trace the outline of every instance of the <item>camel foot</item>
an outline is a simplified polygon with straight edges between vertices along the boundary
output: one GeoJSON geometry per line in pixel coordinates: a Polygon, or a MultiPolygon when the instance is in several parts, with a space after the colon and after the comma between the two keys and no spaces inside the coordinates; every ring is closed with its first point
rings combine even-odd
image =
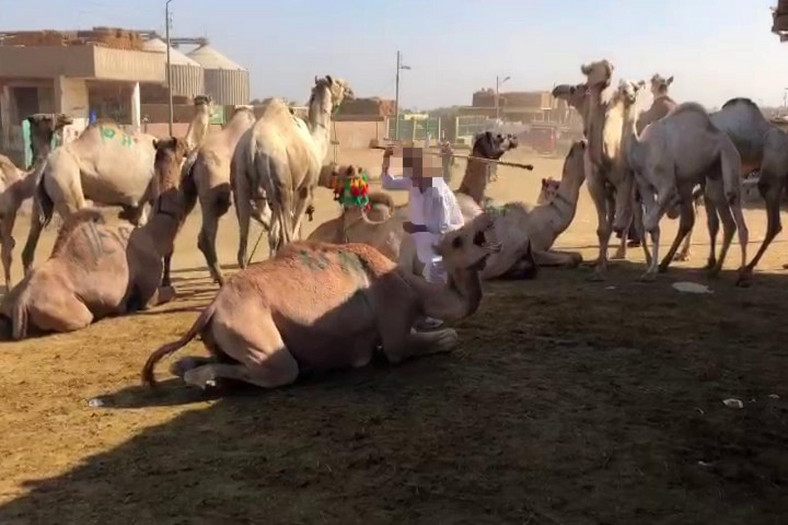
{"type": "Polygon", "coordinates": [[[703,269],[709,271],[715,267],[716,265],[716,260],[714,259],[709,258],[708,260],[707,258],[707,262],[703,269]]]}
{"type": "Polygon", "coordinates": [[[191,370],[204,365],[214,363],[214,358],[203,357],[189,356],[188,357],[182,358],[170,365],[169,372],[173,375],[183,379],[186,373],[191,370]]]}
{"type": "Polygon", "coordinates": [[[588,281],[593,282],[602,282],[606,281],[606,277],[602,272],[596,271],[595,270],[587,279],[588,281]]]}
{"type": "Polygon", "coordinates": [[[649,272],[647,271],[637,278],[638,282],[642,282],[647,283],[655,282],[656,278],[656,276],[654,272],[649,272]]]}
{"type": "Polygon", "coordinates": [[[707,269],[707,277],[711,279],[717,278],[721,270],[721,266],[716,265],[711,268],[707,269]]]}
{"type": "Polygon", "coordinates": [[[688,253],[678,253],[674,256],[673,260],[677,262],[684,262],[688,261],[690,257],[688,253]]]}
{"type": "Polygon", "coordinates": [[[161,304],[169,302],[173,300],[176,296],[176,292],[173,286],[168,285],[159,287],[158,292],[158,300],[157,304],[161,304]]]}
{"type": "Polygon", "coordinates": [[[782,268],[788,270],[788,263],[784,264],[783,263],[782,268]]]}
{"type": "Polygon", "coordinates": [[[609,259],[614,260],[625,260],[626,258],[626,251],[622,249],[618,249],[614,255],[609,259]]]}
{"type": "Polygon", "coordinates": [[[576,253],[571,254],[571,255],[569,263],[567,265],[568,268],[576,268],[582,264],[583,262],[583,258],[581,254],[577,253],[576,253]]]}
{"type": "Polygon", "coordinates": [[[216,379],[213,373],[212,367],[208,366],[199,366],[197,367],[186,371],[183,376],[183,380],[188,384],[199,387],[204,390],[209,387],[216,387],[216,379]]]}
{"type": "Polygon", "coordinates": [[[413,336],[419,338],[423,337],[429,340],[424,342],[428,345],[428,349],[427,353],[431,354],[436,353],[445,353],[450,352],[456,348],[459,342],[459,338],[457,333],[454,329],[448,328],[423,333],[416,332],[413,336]]]}
{"type": "Polygon", "coordinates": [[[668,265],[666,264],[660,264],[658,267],[658,273],[666,273],[668,269],[668,265]]]}
{"type": "Polygon", "coordinates": [[[751,284],[752,272],[746,268],[741,268],[738,273],[736,282],[736,286],[741,287],[748,288],[751,284]]]}

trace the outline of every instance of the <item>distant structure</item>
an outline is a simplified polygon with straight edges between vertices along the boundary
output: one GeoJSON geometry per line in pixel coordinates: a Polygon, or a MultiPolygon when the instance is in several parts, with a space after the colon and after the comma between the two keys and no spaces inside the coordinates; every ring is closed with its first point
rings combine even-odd
{"type": "Polygon", "coordinates": [[[773,10],[773,21],[772,32],[779,36],[782,43],[788,40],[788,0],[778,0],[777,5],[773,10]]]}
{"type": "MultiPolygon", "coordinates": [[[[201,65],[176,49],[171,47],[170,51],[171,71],[171,80],[173,88],[173,98],[176,103],[188,103],[195,95],[206,94],[205,87],[204,71],[201,65]]],[[[142,87],[142,98],[145,103],[168,103],[168,92],[166,84],[160,85],[147,85],[142,87]]],[[[167,45],[163,40],[157,37],[153,37],[143,42],[143,49],[147,51],[162,54],[166,62],[167,45]]]]}
{"type": "Polygon", "coordinates": [[[224,105],[232,105],[249,104],[250,98],[250,83],[248,70],[237,64],[216,50],[206,43],[187,53],[187,57],[202,66],[204,74],[205,93],[211,96],[215,104],[224,105]]]}

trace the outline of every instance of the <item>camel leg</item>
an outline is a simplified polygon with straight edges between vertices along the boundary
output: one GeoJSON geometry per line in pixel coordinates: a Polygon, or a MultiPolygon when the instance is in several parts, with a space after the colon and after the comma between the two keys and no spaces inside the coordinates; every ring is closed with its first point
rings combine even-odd
{"type": "Polygon", "coordinates": [[[673,260],[679,262],[688,261],[690,257],[691,242],[692,234],[692,230],[690,230],[685,237],[684,242],[681,249],[676,255],[673,260]]]}
{"type": "Polygon", "coordinates": [[[61,333],[72,332],[87,327],[92,323],[94,316],[83,302],[71,293],[55,290],[43,301],[36,301],[28,306],[29,324],[41,330],[47,332],[57,332],[61,333]]]}
{"type": "Polygon", "coordinates": [[[171,374],[182,379],[186,372],[192,369],[202,366],[216,363],[217,361],[216,357],[188,356],[176,361],[170,365],[169,370],[171,374]]]}
{"type": "Polygon", "coordinates": [[[3,265],[5,281],[6,291],[11,291],[11,277],[12,255],[15,244],[15,240],[13,237],[13,229],[18,209],[18,207],[13,207],[0,221],[0,242],[2,242],[1,255],[3,265]]]}
{"type": "Polygon", "coordinates": [[[26,276],[31,269],[33,263],[35,252],[43,226],[43,212],[37,198],[34,198],[31,214],[30,223],[30,227],[26,243],[22,253],[22,258],[24,273],[26,276]]]}
{"type": "Polygon", "coordinates": [[[705,268],[708,270],[712,268],[716,265],[716,242],[719,229],[719,217],[717,213],[716,206],[711,198],[705,190],[704,192],[703,198],[707,221],[707,228],[709,233],[710,245],[710,249],[705,268]]]}
{"type": "Polygon", "coordinates": [[[707,184],[710,196],[713,201],[723,228],[723,239],[720,254],[715,264],[709,271],[710,276],[717,276],[721,270],[736,229],[736,225],[726,198],[723,186],[721,181],[714,181],[710,180],[707,184]]]}
{"type": "Polygon", "coordinates": [[[673,200],[675,196],[675,187],[668,183],[658,194],[656,200],[652,191],[644,185],[640,188],[640,193],[645,209],[645,215],[643,223],[644,231],[649,233],[652,241],[652,249],[651,260],[647,267],[646,271],[638,280],[645,282],[654,281],[659,259],[659,248],[660,232],[659,221],[667,208],[673,200]]]}
{"type": "Polygon", "coordinates": [[[297,236],[297,239],[301,239],[301,231],[302,223],[306,210],[311,204],[313,200],[312,189],[306,188],[301,190],[300,194],[298,197],[295,208],[293,212],[293,234],[297,236]]]}
{"type": "Polygon", "coordinates": [[[691,231],[694,225],[695,219],[694,210],[691,199],[691,192],[692,188],[690,187],[687,193],[686,188],[682,188],[682,198],[680,202],[680,222],[677,234],[668,252],[665,257],[659,265],[658,270],[661,273],[666,272],[676,253],[682,241],[691,231]]]}
{"type": "MultiPolygon", "coordinates": [[[[785,181],[779,178],[765,178],[765,175],[762,171],[758,186],[761,194],[765,201],[766,206],[767,224],[767,229],[765,237],[759,249],[750,263],[745,266],[739,277],[739,284],[745,284],[751,279],[752,272],[759,262],[768,247],[775,237],[781,232],[782,228],[780,214],[780,198],[782,194],[785,181]]],[[[783,266],[785,269],[788,265],[783,266]]]]}
{"type": "Polygon", "coordinates": [[[235,204],[236,214],[239,225],[239,246],[237,254],[237,261],[240,268],[246,268],[248,238],[251,213],[251,204],[247,197],[241,196],[235,198],[235,204]]]}
{"type": "Polygon", "coordinates": [[[635,204],[633,211],[633,224],[637,235],[641,242],[640,243],[644,254],[644,258],[647,266],[651,265],[651,255],[648,247],[648,243],[645,235],[645,231],[643,223],[643,201],[641,196],[635,204]]]}
{"type": "Polygon", "coordinates": [[[607,252],[610,236],[612,232],[612,221],[608,216],[608,200],[606,191],[603,182],[598,180],[598,175],[588,179],[588,188],[597,212],[598,222],[597,232],[599,243],[599,254],[595,265],[595,269],[591,279],[597,281],[604,280],[604,276],[607,269],[607,252]]]}
{"type": "Polygon", "coordinates": [[[173,253],[171,252],[164,256],[163,261],[164,265],[163,276],[161,284],[164,287],[171,287],[171,261],[173,253]]]}
{"type": "Polygon", "coordinates": [[[218,227],[218,218],[214,213],[213,207],[209,203],[201,206],[203,213],[202,227],[198,236],[198,247],[204,256],[210,273],[213,280],[221,286],[224,286],[224,279],[218,260],[215,246],[218,227]]]}
{"type": "Polygon", "coordinates": [[[481,275],[482,279],[486,280],[500,278],[507,274],[526,253],[528,245],[527,239],[522,245],[511,242],[504,244],[501,251],[488,257],[481,275]]]}
{"type": "Polygon", "coordinates": [[[553,266],[574,268],[582,263],[582,255],[576,252],[565,252],[549,250],[544,252],[534,252],[534,258],[539,266],[545,266],[549,267],[553,266]]]}
{"type": "Polygon", "coordinates": [[[403,337],[398,337],[402,344],[395,343],[391,340],[383,342],[383,350],[389,361],[395,364],[412,357],[449,352],[457,346],[458,340],[458,336],[455,330],[451,329],[442,329],[425,332],[420,332],[412,330],[403,337]]]}

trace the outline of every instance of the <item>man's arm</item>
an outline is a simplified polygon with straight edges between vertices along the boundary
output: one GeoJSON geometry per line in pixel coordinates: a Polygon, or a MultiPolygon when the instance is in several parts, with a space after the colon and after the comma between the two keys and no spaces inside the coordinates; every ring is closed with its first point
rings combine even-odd
{"type": "Polygon", "coordinates": [[[408,190],[411,188],[412,184],[410,180],[401,176],[399,177],[392,176],[389,172],[390,162],[390,158],[393,153],[393,149],[389,146],[384,153],[381,169],[381,181],[383,189],[388,190],[408,190]]]}

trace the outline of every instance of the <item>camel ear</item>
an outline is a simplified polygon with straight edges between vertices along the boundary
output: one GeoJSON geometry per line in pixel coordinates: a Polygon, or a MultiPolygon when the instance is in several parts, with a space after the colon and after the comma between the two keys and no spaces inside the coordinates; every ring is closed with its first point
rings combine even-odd
{"type": "Polygon", "coordinates": [[[158,150],[159,146],[159,140],[154,138],[152,141],[153,147],[158,150]]]}
{"type": "Polygon", "coordinates": [[[326,75],[326,79],[329,84],[330,85],[334,83],[334,82],[331,76],[330,75],[326,75]]]}
{"type": "Polygon", "coordinates": [[[315,84],[317,85],[319,83],[317,75],[316,77],[315,75],[314,80],[315,84]]]}
{"type": "Polygon", "coordinates": [[[544,178],[542,178],[542,185],[543,187],[547,186],[547,180],[544,178]]]}
{"type": "Polygon", "coordinates": [[[671,76],[667,79],[666,83],[668,86],[673,83],[674,78],[675,77],[671,76]]]}
{"type": "Polygon", "coordinates": [[[581,64],[581,73],[585,75],[588,75],[591,71],[591,69],[589,65],[587,65],[583,64],[582,66],[581,64]]]}
{"type": "Polygon", "coordinates": [[[640,89],[645,87],[646,86],[646,82],[642,80],[640,80],[637,84],[637,88],[640,89]]]}

